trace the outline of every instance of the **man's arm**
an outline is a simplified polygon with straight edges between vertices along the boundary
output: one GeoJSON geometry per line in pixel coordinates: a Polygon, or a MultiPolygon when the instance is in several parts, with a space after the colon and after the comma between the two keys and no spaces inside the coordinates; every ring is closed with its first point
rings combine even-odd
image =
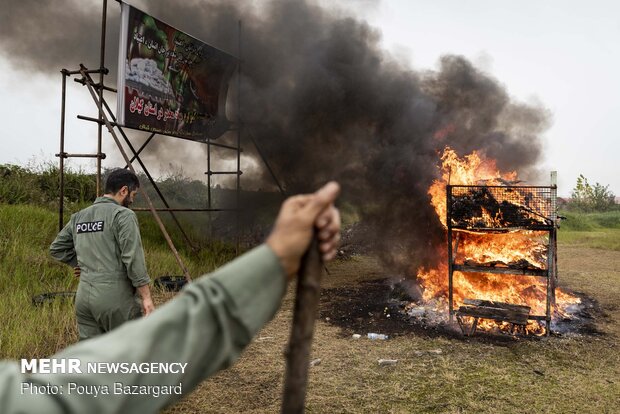
{"type": "Polygon", "coordinates": [[[151,296],[149,284],[150,280],[147,272],[143,248],[142,244],[136,214],[129,210],[119,212],[115,218],[114,224],[115,228],[115,234],[121,253],[121,259],[125,266],[129,278],[141,297],[142,311],[144,316],[150,315],[155,308],[151,296]]]}
{"type": "Polygon", "coordinates": [[[77,257],[74,246],[73,237],[72,222],[71,219],[64,228],[59,233],[50,246],[50,253],[53,258],[69,265],[75,268],[78,266],[77,257]]]}
{"type": "Polygon", "coordinates": [[[232,364],[263,325],[272,318],[279,307],[286,285],[286,279],[279,260],[268,246],[262,245],[216,271],[211,275],[197,279],[178,296],[165,304],[148,317],[128,322],[105,335],[81,342],[62,351],[51,358],[79,358],[83,374],[39,374],[27,376],[20,374],[17,363],[0,364],[0,412],[4,414],[23,412],[54,414],[59,413],[154,413],[182,396],[178,395],[162,395],[158,398],[113,394],[114,382],[126,385],[181,385],[184,394],[215,372],[232,364]],[[85,370],[88,362],[186,363],[184,371],[162,375],[141,373],[113,374],[87,374],[85,370]],[[21,394],[21,384],[28,381],[40,385],[52,384],[64,385],[64,395],[39,395],[21,394]],[[100,395],[96,398],[86,395],[67,395],[68,385],[72,382],[80,385],[109,386],[110,395],[100,395]]]}
{"type": "Polygon", "coordinates": [[[0,363],[0,413],[7,414],[26,412],[51,414],[92,412],[109,413],[128,412],[153,413],[180,397],[176,395],[161,395],[157,398],[114,394],[114,382],[125,386],[172,385],[182,384],[182,393],[188,393],[201,381],[215,372],[232,364],[262,326],[271,319],[279,307],[286,285],[285,281],[299,266],[301,256],[310,243],[313,225],[317,227],[321,250],[326,260],[334,257],[338,245],[340,220],[333,203],[338,193],[338,185],[329,184],[311,196],[299,196],[284,204],[267,243],[249,252],[213,273],[211,277],[204,277],[187,286],[181,294],[158,309],[150,317],[128,322],[107,334],[75,345],[57,354],[53,358],[78,358],[84,371],[88,363],[122,362],[137,363],[186,363],[184,372],[157,375],[135,372],[111,374],[41,374],[26,376],[20,373],[16,363],[0,363]],[[97,398],[87,395],[68,395],[66,391],[70,382],[83,385],[110,387],[110,394],[100,394],[97,398]],[[65,393],[56,395],[19,393],[24,382],[42,385],[64,385],[65,393]]]}
{"type": "Polygon", "coordinates": [[[115,234],[121,253],[121,259],[126,269],[128,277],[131,281],[132,285],[137,288],[148,284],[150,280],[147,272],[143,248],[137,218],[135,214],[130,210],[125,210],[118,213],[114,220],[115,234]]]}

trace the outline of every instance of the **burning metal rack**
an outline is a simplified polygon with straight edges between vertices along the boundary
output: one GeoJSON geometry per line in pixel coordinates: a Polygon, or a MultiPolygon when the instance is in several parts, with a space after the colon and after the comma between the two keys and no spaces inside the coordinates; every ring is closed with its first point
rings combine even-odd
{"type": "Polygon", "coordinates": [[[455,315],[464,334],[469,335],[475,332],[479,318],[511,323],[514,330],[524,329],[528,320],[546,321],[546,335],[550,333],[551,311],[555,303],[555,287],[557,283],[557,212],[556,208],[557,192],[556,180],[554,171],[551,186],[506,186],[484,185],[447,185],[447,229],[449,284],[449,315],[451,323],[455,315]],[[473,299],[465,299],[464,304],[458,310],[454,309],[453,291],[454,287],[453,276],[455,271],[466,273],[481,273],[502,274],[508,276],[532,276],[546,278],[546,311],[544,315],[531,315],[529,307],[519,305],[473,299]],[[488,234],[533,231],[547,233],[548,241],[546,248],[547,259],[544,268],[535,267],[530,263],[521,263],[513,265],[503,264],[501,266],[457,261],[459,242],[465,243],[462,233],[488,234]],[[474,320],[470,327],[465,326],[464,317],[470,317],[474,320]]]}

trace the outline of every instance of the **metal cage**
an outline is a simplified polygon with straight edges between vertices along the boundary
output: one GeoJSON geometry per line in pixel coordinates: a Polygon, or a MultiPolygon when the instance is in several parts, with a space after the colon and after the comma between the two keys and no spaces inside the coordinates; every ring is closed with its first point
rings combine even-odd
{"type": "Polygon", "coordinates": [[[533,276],[546,278],[546,315],[528,315],[527,319],[546,321],[546,331],[549,335],[551,320],[551,310],[555,302],[555,288],[557,281],[557,190],[556,185],[546,186],[496,186],[474,185],[446,185],[447,203],[446,219],[447,227],[449,282],[449,317],[451,323],[455,315],[459,316],[454,307],[453,292],[454,288],[453,275],[455,271],[466,273],[486,273],[503,274],[509,276],[533,276]],[[546,232],[548,237],[546,248],[546,265],[542,268],[528,264],[517,266],[500,266],[461,262],[457,262],[457,254],[460,236],[462,232],[482,234],[489,233],[523,232],[526,231],[546,232]]]}

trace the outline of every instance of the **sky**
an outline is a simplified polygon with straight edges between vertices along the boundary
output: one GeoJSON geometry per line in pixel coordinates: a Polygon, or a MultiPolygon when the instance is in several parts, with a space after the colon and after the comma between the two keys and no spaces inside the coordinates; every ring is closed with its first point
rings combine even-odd
{"type": "Polygon", "coordinates": [[[523,102],[538,102],[550,110],[553,123],[544,135],[545,148],[542,169],[558,171],[559,195],[569,195],[579,174],[584,174],[591,183],[598,182],[609,187],[616,195],[620,195],[620,168],[618,161],[620,138],[616,121],[620,116],[620,101],[616,93],[620,90],[620,1],[495,1],[491,0],[457,1],[442,0],[424,1],[391,0],[383,2],[366,14],[370,23],[381,28],[385,47],[411,62],[415,68],[435,68],[440,55],[449,53],[463,55],[504,85],[512,97],[523,102]]]}
{"type": "MultiPolygon", "coordinates": [[[[383,48],[417,70],[436,69],[441,56],[447,54],[462,55],[504,86],[514,100],[545,106],[551,114],[551,125],[543,135],[544,149],[541,170],[558,170],[559,196],[569,196],[579,174],[585,175],[591,183],[598,182],[609,187],[616,195],[620,195],[620,170],[617,159],[620,152],[620,139],[615,120],[620,118],[620,100],[616,97],[620,87],[620,18],[620,2],[609,0],[585,1],[561,0],[532,0],[510,1],[484,0],[408,0],[343,0],[324,2],[331,7],[338,7],[365,19],[381,31],[383,48]]],[[[1,135],[0,163],[24,164],[51,160],[57,162],[54,155],[59,149],[61,68],[50,68],[49,72],[28,73],[9,63],[0,50],[0,111],[3,115],[4,127],[1,135]]],[[[73,153],[91,153],[95,151],[96,128],[92,124],[75,120],[77,114],[96,116],[96,110],[83,88],[70,87],[68,98],[67,129],[67,151],[73,153]]],[[[71,164],[92,170],[95,161],[73,159],[71,164]]],[[[100,8],[94,7],[92,13],[100,13],[100,8]]]]}

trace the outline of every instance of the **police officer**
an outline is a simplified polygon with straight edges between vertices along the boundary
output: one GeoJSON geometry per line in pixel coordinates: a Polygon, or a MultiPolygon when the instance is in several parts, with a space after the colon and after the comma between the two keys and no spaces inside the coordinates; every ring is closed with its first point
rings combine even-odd
{"type": "Polygon", "coordinates": [[[51,255],[56,259],[75,268],[75,273],[80,279],[76,295],[76,313],[80,340],[91,338],[112,330],[126,321],[150,314],[154,309],[149,287],[150,278],[147,273],[137,217],[128,207],[133,202],[139,187],[138,177],[131,171],[123,169],[116,169],[111,172],[106,180],[103,197],[98,197],[91,206],[72,215],[68,224],[64,227],[50,246],[51,255]],[[141,299],[136,298],[136,291],[141,299]]]}
{"type": "Polygon", "coordinates": [[[52,414],[71,413],[154,413],[180,398],[179,390],[183,395],[189,392],[203,380],[219,370],[230,366],[239,356],[243,349],[278,309],[286,289],[286,284],[298,271],[301,257],[310,244],[314,226],[318,229],[319,245],[325,261],[335,258],[340,237],[340,216],[333,204],[340,190],[336,183],[329,183],[314,194],[291,197],[283,204],[273,229],[265,244],[254,249],[209,275],[197,279],[185,288],[181,294],[161,307],[149,317],[129,322],[110,333],[91,340],[78,343],[51,357],[55,360],[79,358],[82,368],[89,363],[103,363],[121,361],[136,363],[170,363],[185,364],[183,370],[161,374],[139,372],[98,374],[86,373],[24,374],[15,362],[0,362],[0,414],[32,413],[52,414]],[[153,398],[152,389],[163,389],[167,388],[173,392],[153,398]],[[85,393],[69,392],[71,386],[84,388],[85,393]]]}

